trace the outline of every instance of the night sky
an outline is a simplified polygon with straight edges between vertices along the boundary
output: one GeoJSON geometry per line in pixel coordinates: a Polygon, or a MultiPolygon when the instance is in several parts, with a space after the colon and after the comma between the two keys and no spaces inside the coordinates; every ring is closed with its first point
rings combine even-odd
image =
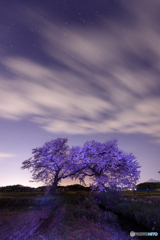
{"type": "MultiPolygon", "coordinates": [[[[115,1],[109,0],[88,1],[76,0],[8,0],[1,1],[0,14],[0,186],[19,184],[36,187],[44,185],[41,183],[31,183],[31,173],[27,170],[21,170],[22,162],[32,156],[32,149],[41,146],[46,142],[59,137],[68,137],[68,143],[70,147],[83,144],[87,141],[95,140],[101,142],[118,139],[118,146],[126,152],[132,152],[141,167],[141,177],[138,183],[146,181],[152,178],[160,181],[160,127],[160,0],[119,0],[115,1]]],[[[80,182],[68,179],[62,181],[61,185],[75,184],[80,182]]],[[[87,179],[86,183],[92,182],[87,179]]]]}

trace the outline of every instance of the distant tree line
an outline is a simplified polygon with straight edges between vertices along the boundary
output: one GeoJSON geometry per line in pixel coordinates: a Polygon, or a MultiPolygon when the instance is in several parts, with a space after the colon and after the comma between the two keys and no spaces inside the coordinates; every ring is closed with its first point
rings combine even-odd
{"type": "Polygon", "coordinates": [[[137,185],[137,190],[147,190],[147,188],[150,189],[160,189],[160,182],[143,182],[145,183],[141,183],[137,185]]]}
{"type": "Polygon", "coordinates": [[[46,191],[46,187],[44,186],[35,188],[33,187],[27,187],[20,185],[11,185],[4,187],[0,187],[0,192],[44,192],[46,191]]]}
{"type": "Polygon", "coordinates": [[[73,184],[75,185],[64,186],[66,187],[60,186],[58,186],[57,189],[62,189],[63,190],[64,188],[64,191],[91,191],[91,187],[85,187],[79,184],[73,184]]]}
{"type": "MultiPolygon", "coordinates": [[[[9,185],[11,186],[1,187],[0,188],[0,192],[45,192],[46,190],[46,186],[36,187],[38,188],[31,187],[27,187],[20,185],[11,185],[13,186],[9,185]]],[[[59,191],[66,191],[64,192],[69,191],[91,191],[91,187],[85,187],[79,184],[73,184],[75,185],[63,186],[58,186],[57,189],[59,191]]]]}

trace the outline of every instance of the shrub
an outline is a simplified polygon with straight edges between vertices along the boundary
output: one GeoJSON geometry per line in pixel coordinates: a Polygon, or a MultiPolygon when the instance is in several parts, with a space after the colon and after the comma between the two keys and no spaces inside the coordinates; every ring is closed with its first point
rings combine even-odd
{"type": "Polygon", "coordinates": [[[80,192],[76,197],[77,201],[77,206],[73,213],[73,216],[76,218],[82,218],[84,215],[86,219],[93,220],[96,222],[106,223],[117,224],[117,217],[114,213],[108,212],[105,211],[100,209],[97,203],[91,193],[88,194],[80,192]]]}
{"type": "Polygon", "coordinates": [[[104,206],[109,209],[113,210],[116,205],[120,202],[121,202],[120,198],[122,197],[122,193],[121,192],[108,189],[107,192],[102,192],[98,194],[93,194],[93,196],[98,204],[100,204],[104,206]]]}
{"type": "Polygon", "coordinates": [[[113,213],[109,211],[107,212],[101,212],[101,222],[105,223],[104,222],[110,223],[113,224],[119,223],[117,221],[117,216],[113,213]]]}
{"type": "Polygon", "coordinates": [[[82,218],[84,216],[88,219],[94,219],[92,220],[96,221],[100,220],[100,213],[98,205],[97,205],[92,196],[89,192],[89,194],[85,193],[79,193],[76,197],[77,202],[76,202],[78,205],[76,209],[77,210],[74,210],[73,214],[75,218],[82,218]]]}

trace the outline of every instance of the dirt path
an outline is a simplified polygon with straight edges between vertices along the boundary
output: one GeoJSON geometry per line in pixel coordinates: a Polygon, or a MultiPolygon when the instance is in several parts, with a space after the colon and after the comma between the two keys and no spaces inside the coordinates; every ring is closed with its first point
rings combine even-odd
{"type": "MultiPolygon", "coordinates": [[[[64,205],[60,210],[56,211],[54,217],[50,219],[49,223],[47,225],[46,223],[42,224],[38,230],[38,233],[44,240],[46,235],[49,239],[57,239],[62,240],[60,239],[73,240],[91,239],[102,240],[110,240],[114,237],[118,237],[117,232],[110,227],[106,225],[105,227],[105,231],[103,231],[102,226],[101,224],[96,223],[92,220],[87,220],[84,215],[81,219],[72,219],[71,215],[68,214],[68,206],[64,205]]],[[[36,237],[35,236],[34,240],[38,240],[40,238],[36,237]]]]}
{"type": "Polygon", "coordinates": [[[3,240],[19,240],[21,239],[26,240],[30,239],[33,234],[40,226],[45,220],[40,220],[42,219],[46,219],[48,216],[48,214],[43,211],[7,211],[9,212],[3,211],[5,212],[0,212],[0,239],[3,240]]]}
{"type": "MultiPolygon", "coordinates": [[[[42,199],[42,201],[32,206],[32,201],[22,201],[20,197],[16,200],[11,201],[6,199],[6,201],[1,200],[1,204],[3,211],[0,211],[0,240],[36,240],[45,239],[60,240],[74,240],[89,239],[104,240],[121,239],[127,239],[125,233],[121,231],[120,226],[114,226],[107,224],[105,219],[103,223],[101,222],[94,222],[94,218],[86,219],[88,217],[88,213],[87,211],[94,216],[96,207],[93,209],[89,206],[94,206],[90,201],[87,209],[81,201],[80,205],[76,201],[77,195],[73,196],[67,196],[61,199],[62,198],[48,199],[42,199]],[[74,214],[75,212],[77,215],[77,210],[80,211],[80,209],[85,210],[87,213],[85,216],[77,218],[74,214]],[[9,211],[4,211],[4,205],[7,209],[13,209],[9,211]],[[19,210],[13,210],[17,205],[19,210]],[[27,208],[23,208],[26,203],[27,208]],[[45,212],[48,210],[45,208],[49,208],[48,212],[45,212]],[[89,208],[91,210],[86,210],[89,208]]],[[[89,201],[87,197],[85,203],[89,201]]]]}
{"type": "Polygon", "coordinates": [[[47,239],[58,240],[66,239],[67,240],[95,239],[106,240],[111,240],[113,236],[118,238],[117,230],[113,229],[105,224],[102,230],[102,224],[96,223],[92,220],[87,220],[84,216],[79,219],[72,219],[71,215],[68,210],[68,206],[64,205],[59,209],[56,210],[54,214],[47,213],[43,211],[37,211],[33,210],[27,211],[7,211],[0,212],[0,239],[3,240],[31,240],[31,239],[35,240],[46,239],[47,235],[47,239]]]}

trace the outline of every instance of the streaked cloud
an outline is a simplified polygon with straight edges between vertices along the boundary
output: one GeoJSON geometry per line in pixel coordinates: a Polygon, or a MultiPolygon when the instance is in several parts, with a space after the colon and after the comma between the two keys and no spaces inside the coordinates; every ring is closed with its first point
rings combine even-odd
{"type": "Polygon", "coordinates": [[[15,154],[5,153],[0,153],[0,158],[4,158],[13,157],[17,156],[15,154]]]}
{"type": "Polygon", "coordinates": [[[15,154],[5,153],[0,152],[0,159],[1,163],[4,159],[5,158],[12,158],[17,156],[15,154]]]}
{"type": "MultiPolygon", "coordinates": [[[[41,34],[40,43],[44,53],[54,61],[62,64],[59,69],[54,66],[46,66],[35,61],[26,59],[23,57],[6,57],[5,61],[6,67],[15,75],[12,80],[1,77],[0,98],[0,117],[16,120],[20,120],[29,116],[31,121],[41,124],[42,128],[49,132],[58,133],[79,134],[86,133],[105,133],[118,131],[124,133],[144,133],[160,139],[160,85],[159,78],[160,70],[159,65],[160,49],[156,47],[159,42],[160,33],[156,29],[157,25],[153,27],[154,21],[154,8],[149,11],[147,3],[143,11],[141,4],[139,9],[135,4],[133,10],[126,4],[128,11],[134,13],[135,19],[135,23],[133,27],[127,27],[127,24],[121,27],[117,22],[112,22],[108,31],[104,29],[86,29],[67,27],[60,24],[51,24],[46,20],[39,21],[38,17],[36,23],[33,27],[36,31],[40,30],[41,34]]],[[[106,22],[106,18],[99,18],[102,23],[106,22]]]]}

